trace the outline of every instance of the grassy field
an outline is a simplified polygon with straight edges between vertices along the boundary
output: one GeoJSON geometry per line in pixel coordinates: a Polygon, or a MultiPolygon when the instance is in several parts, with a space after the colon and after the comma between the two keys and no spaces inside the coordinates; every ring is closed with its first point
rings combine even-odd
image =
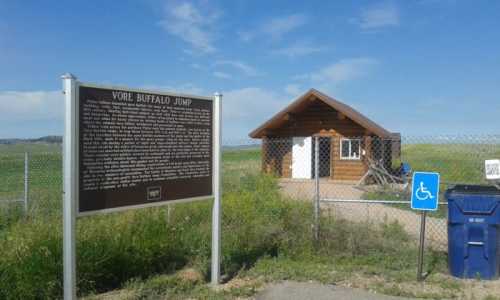
{"type": "MultiPolygon", "coordinates": [[[[319,282],[352,285],[388,294],[432,298],[454,298],[466,295],[466,289],[477,288],[446,276],[446,253],[428,251],[426,257],[426,269],[430,274],[423,289],[416,288],[415,278],[417,246],[398,223],[382,224],[354,223],[323,216],[320,242],[315,242],[311,236],[312,206],[306,202],[291,201],[280,193],[277,179],[260,174],[260,149],[255,149],[224,151],[223,156],[223,262],[222,269],[226,283],[223,289],[216,291],[208,288],[210,247],[210,201],[174,205],[169,218],[164,207],[82,218],[78,222],[78,279],[79,295],[100,300],[102,292],[116,290],[117,299],[149,299],[164,297],[175,299],[195,298],[227,299],[252,295],[265,283],[277,280],[314,280],[319,282]]],[[[14,208],[0,209],[0,299],[48,299],[59,298],[62,292],[61,221],[61,156],[58,150],[48,154],[46,150],[38,145],[31,155],[30,174],[30,213],[27,217],[14,208]]],[[[499,154],[498,149],[482,153],[468,145],[451,150],[449,145],[408,145],[403,148],[403,156],[415,170],[441,171],[443,180],[463,180],[467,182],[480,182],[482,177],[482,159],[499,154]]],[[[0,153],[0,196],[7,197],[22,189],[23,159],[11,159],[22,156],[25,149],[4,147],[0,153]]]]}
{"type": "Polygon", "coordinates": [[[22,154],[26,152],[31,153],[61,153],[62,149],[62,146],[58,144],[38,143],[20,143],[18,144],[0,144],[0,154],[22,154]]]}
{"type": "MultiPolygon", "coordinates": [[[[446,202],[445,192],[455,184],[490,184],[485,180],[484,169],[484,160],[500,157],[500,145],[485,145],[463,144],[438,145],[434,144],[411,144],[409,145],[403,145],[401,157],[403,162],[408,162],[414,171],[436,172],[440,174],[441,185],[440,186],[440,202],[446,202]]],[[[410,200],[410,190],[402,191],[389,188],[385,188],[378,191],[368,192],[363,195],[364,199],[410,200]]],[[[447,206],[441,205],[437,212],[431,212],[430,215],[443,218],[447,217],[447,206]]],[[[407,204],[398,204],[393,206],[404,209],[411,209],[407,204]]]]}
{"type": "Polygon", "coordinates": [[[415,171],[429,171],[441,173],[441,181],[445,183],[456,183],[479,184],[488,183],[485,181],[484,168],[484,161],[487,159],[500,158],[500,145],[453,144],[449,145],[421,144],[411,144],[402,147],[402,158],[409,163],[415,171]]]}

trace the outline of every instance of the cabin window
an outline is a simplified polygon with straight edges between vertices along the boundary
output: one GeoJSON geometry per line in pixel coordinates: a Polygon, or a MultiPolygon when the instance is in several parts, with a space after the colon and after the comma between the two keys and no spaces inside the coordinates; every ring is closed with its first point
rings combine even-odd
{"type": "Polygon", "coordinates": [[[351,159],[358,160],[360,159],[361,147],[361,140],[359,139],[341,139],[340,152],[341,159],[351,159]]]}

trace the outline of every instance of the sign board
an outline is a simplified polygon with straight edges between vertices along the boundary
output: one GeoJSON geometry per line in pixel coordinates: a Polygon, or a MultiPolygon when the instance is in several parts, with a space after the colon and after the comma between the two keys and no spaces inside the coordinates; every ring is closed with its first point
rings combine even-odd
{"type": "Polygon", "coordinates": [[[485,160],[485,171],[486,179],[491,180],[496,180],[500,179],[500,160],[496,159],[492,160],[485,160]]]}
{"type": "Polygon", "coordinates": [[[78,112],[78,183],[79,189],[77,206],[79,215],[98,211],[157,205],[176,200],[188,200],[211,197],[213,193],[212,177],[213,129],[213,98],[179,95],[128,89],[79,84],[77,102],[78,112]]]}
{"type": "Polygon", "coordinates": [[[212,217],[212,257],[211,284],[218,284],[220,280],[220,232],[221,206],[220,202],[221,128],[221,94],[216,93],[213,98],[88,84],[79,82],[71,73],[62,76],[65,99],[65,113],[63,151],[63,280],[65,300],[76,299],[76,216],[134,208],[153,206],[180,201],[213,198],[212,217]]]}
{"type": "Polygon", "coordinates": [[[439,197],[439,191],[440,177],[439,173],[425,172],[416,172],[413,174],[412,187],[411,204],[411,208],[417,210],[434,211],[438,209],[439,197]]]}

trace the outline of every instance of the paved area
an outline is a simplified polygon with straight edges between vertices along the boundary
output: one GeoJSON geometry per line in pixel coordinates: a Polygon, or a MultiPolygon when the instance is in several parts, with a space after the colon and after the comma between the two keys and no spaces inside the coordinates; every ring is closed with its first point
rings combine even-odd
{"type": "Polygon", "coordinates": [[[286,281],[281,283],[271,285],[261,292],[256,295],[255,299],[262,300],[328,300],[334,299],[349,300],[397,300],[410,299],[406,298],[396,297],[377,294],[357,289],[353,289],[331,285],[325,285],[317,283],[303,283],[290,281],[286,281]]]}

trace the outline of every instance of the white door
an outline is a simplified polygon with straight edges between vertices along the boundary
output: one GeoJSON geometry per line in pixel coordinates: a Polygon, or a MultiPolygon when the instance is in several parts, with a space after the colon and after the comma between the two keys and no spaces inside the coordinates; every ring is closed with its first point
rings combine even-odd
{"type": "Polygon", "coordinates": [[[292,178],[310,179],[312,174],[312,137],[293,137],[292,160],[291,169],[292,167],[292,178]]]}

